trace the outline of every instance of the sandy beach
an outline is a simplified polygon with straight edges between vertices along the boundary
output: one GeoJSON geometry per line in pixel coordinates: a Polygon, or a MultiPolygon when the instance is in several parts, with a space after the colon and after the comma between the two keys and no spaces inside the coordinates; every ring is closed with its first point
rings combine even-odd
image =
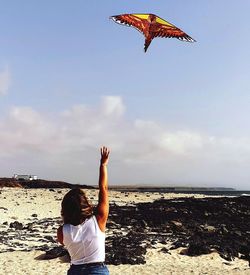
{"type": "MultiPolygon", "coordinates": [[[[1,241],[0,248],[0,274],[65,274],[69,266],[68,258],[66,256],[48,260],[43,260],[44,251],[39,250],[39,246],[42,242],[46,244],[46,239],[55,245],[56,233],[56,226],[53,226],[53,219],[58,220],[60,216],[60,206],[62,198],[69,189],[33,189],[11,188],[2,188],[0,191],[0,235],[2,240],[7,231],[10,237],[8,242],[1,241]],[[14,222],[17,222],[22,225],[33,224],[33,230],[36,234],[34,238],[29,238],[24,235],[23,230],[15,229],[14,222]],[[40,221],[48,221],[48,225],[44,231],[34,225],[40,221]],[[38,249],[30,249],[36,245],[38,249]],[[16,236],[20,236],[17,241],[16,236]]],[[[247,261],[237,258],[233,261],[228,261],[220,257],[218,253],[214,252],[206,255],[192,257],[179,254],[184,248],[180,248],[173,250],[168,250],[168,253],[164,253],[162,248],[170,249],[171,243],[161,244],[157,243],[153,248],[147,249],[145,258],[146,264],[134,265],[123,264],[119,265],[108,265],[111,274],[250,274],[249,266],[247,261]]],[[[126,192],[110,191],[110,204],[114,203],[119,206],[134,204],[142,202],[152,202],[157,199],[169,199],[187,197],[193,197],[194,195],[153,193],[126,192]]],[[[97,201],[97,190],[85,190],[94,205],[97,201]]],[[[204,198],[204,195],[195,195],[196,198],[204,198]]],[[[107,236],[112,234],[108,227],[107,236]]]]}

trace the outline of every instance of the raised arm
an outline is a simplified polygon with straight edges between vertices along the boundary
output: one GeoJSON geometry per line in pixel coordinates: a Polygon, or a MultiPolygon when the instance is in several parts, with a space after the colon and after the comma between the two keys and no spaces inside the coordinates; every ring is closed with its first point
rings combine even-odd
{"type": "Polygon", "coordinates": [[[109,210],[108,186],[108,180],[107,165],[108,163],[110,150],[106,147],[102,147],[101,150],[100,170],[99,171],[99,197],[97,209],[97,214],[96,216],[98,224],[100,229],[104,232],[106,228],[106,223],[108,218],[109,210]]]}

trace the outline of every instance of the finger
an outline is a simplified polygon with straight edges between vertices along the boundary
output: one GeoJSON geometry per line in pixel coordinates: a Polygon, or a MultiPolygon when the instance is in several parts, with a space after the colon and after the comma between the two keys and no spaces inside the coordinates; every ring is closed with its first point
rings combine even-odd
{"type": "Polygon", "coordinates": [[[105,156],[108,160],[109,156],[109,149],[107,147],[107,151],[105,152],[105,156]]]}
{"type": "Polygon", "coordinates": [[[108,157],[110,150],[108,147],[104,146],[102,146],[101,149],[101,155],[103,156],[107,156],[108,157]]]}

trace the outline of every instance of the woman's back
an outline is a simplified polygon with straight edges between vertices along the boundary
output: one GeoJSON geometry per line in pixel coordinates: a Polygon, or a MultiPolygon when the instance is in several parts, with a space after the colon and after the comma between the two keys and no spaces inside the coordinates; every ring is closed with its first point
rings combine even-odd
{"type": "Polygon", "coordinates": [[[80,264],[84,264],[94,262],[104,262],[105,258],[105,233],[101,231],[99,227],[95,216],[93,216],[82,223],[76,226],[69,224],[63,224],[63,242],[69,253],[71,258],[71,263],[76,265],[80,264]]]}

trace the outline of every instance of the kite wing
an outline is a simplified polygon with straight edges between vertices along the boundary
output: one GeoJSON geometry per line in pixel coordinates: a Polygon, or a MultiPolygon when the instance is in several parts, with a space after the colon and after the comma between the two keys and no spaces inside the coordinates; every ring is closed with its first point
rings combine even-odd
{"type": "Polygon", "coordinates": [[[154,37],[163,37],[176,38],[183,41],[192,42],[196,42],[196,41],[180,29],[168,22],[157,16],[156,18],[156,22],[153,34],[154,37]]]}
{"type": "Polygon", "coordinates": [[[183,41],[192,42],[196,41],[180,29],[168,22],[164,20],[156,15],[152,14],[122,14],[120,15],[116,15],[110,17],[114,22],[131,27],[133,27],[139,31],[145,36],[144,51],[146,52],[150,44],[155,37],[171,37],[176,38],[183,41]]]}
{"type": "Polygon", "coordinates": [[[131,27],[133,27],[139,31],[144,34],[145,27],[145,23],[148,16],[148,15],[141,14],[135,15],[137,14],[121,14],[123,15],[110,16],[110,19],[119,24],[125,25],[131,27]]]}

